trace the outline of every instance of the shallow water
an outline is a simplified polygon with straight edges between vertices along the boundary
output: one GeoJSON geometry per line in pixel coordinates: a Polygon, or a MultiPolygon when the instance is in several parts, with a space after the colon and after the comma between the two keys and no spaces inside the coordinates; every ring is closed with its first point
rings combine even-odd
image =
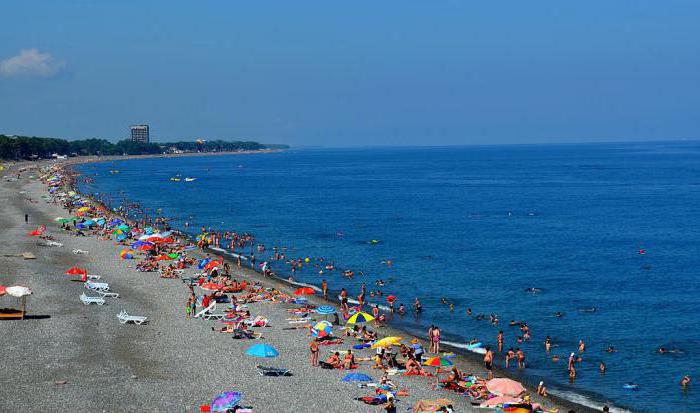
{"type": "MultiPolygon", "coordinates": [[[[96,180],[84,189],[116,202],[122,196],[177,218],[176,228],[189,220],[192,233],[202,226],[251,232],[271,250],[273,245],[288,247],[287,256],[323,258],[365,274],[349,282],[336,272],[321,275],[311,265],[294,275],[299,281],[319,283],[323,276],[334,290],[345,286],[355,296],[363,280],[371,291],[377,277],[388,281],[384,290],[408,305],[419,295],[426,308],[419,320],[407,315],[402,321],[407,327],[423,330],[432,322],[441,326],[451,341],[463,342],[475,337],[493,345],[499,328],[505,332],[507,346],[519,346],[526,351],[530,380],[544,379],[550,388],[642,411],[691,411],[700,401],[700,391],[680,392],[681,375],[700,373],[700,308],[698,275],[700,259],[700,144],[694,143],[506,146],[491,147],[304,150],[255,155],[133,160],[82,166],[78,169],[96,180]],[[579,339],[588,345],[575,384],[568,384],[565,356],[576,349],[579,339]],[[534,333],[531,343],[516,344],[517,329],[507,326],[510,319],[526,320],[534,333]],[[542,342],[550,334],[563,361],[555,364],[545,358],[542,342]],[[466,316],[468,306],[476,313],[499,314],[500,327],[466,316]],[[661,356],[653,352],[660,345],[682,349],[684,354],[661,356]],[[172,182],[168,179],[178,173],[198,178],[193,182],[172,182]],[[453,313],[439,301],[442,296],[457,304],[453,313]],[[637,392],[623,389],[623,384],[632,381],[639,384],[637,392]],[[600,360],[609,366],[605,376],[597,373],[600,360]],[[610,355],[603,350],[610,344],[620,351],[610,355]],[[529,286],[543,289],[538,294],[524,292],[529,286]],[[557,310],[565,314],[560,319],[552,316],[557,310]],[[596,313],[580,312],[595,306],[596,313]],[[392,259],[391,268],[381,261],[392,259]]],[[[273,264],[274,270],[288,275],[286,266],[273,264]]]]}

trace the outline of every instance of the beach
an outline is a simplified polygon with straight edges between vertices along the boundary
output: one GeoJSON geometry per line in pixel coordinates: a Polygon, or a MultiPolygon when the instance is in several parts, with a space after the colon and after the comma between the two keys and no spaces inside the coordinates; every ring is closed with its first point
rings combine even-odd
{"type": "MultiPolygon", "coordinates": [[[[178,279],[161,279],[157,273],[136,272],[134,260],[119,260],[119,252],[124,246],[92,236],[76,237],[60,230],[54,218],[68,215],[63,208],[45,201],[46,185],[29,177],[40,173],[35,169],[44,163],[28,164],[20,163],[3,172],[9,176],[18,168],[34,168],[22,173],[19,181],[0,183],[0,198],[5,206],[0,213],[3,237],[0,285],[27,285],[33,292],[28,301],[28,319],[0,322],[0,343],[5,351],[0,392],[0,411],[196,411],[218,393],[235,390],[243,393],[242,405],[252,407],[253,411],[269,412],[376,412],[384,409],[363,404],[353,398],[369,395],[373,390],[340,381],[347,372],[312,367],[309,362],[307,329],[288,330],[288,310],[295,304],[261,302],[248,305],[251,314],[267,317],[271,326],[255,329],[265,337],[261,340],[232,340],[230,335],[213,332],[211,328],[221,326],[217,322],[185,318],[185,304],[190,290],[178,279]],[[82,283],[71,279],[63,273],[72,266],[85,267],[90,274],[97,274],[121,297],[107,300],[106,306],[82,305],[78,296],[85,291],[82,283]],[[272,344],[281,355],[269,360],[249,357],[243,353],[251,345],[261,342],[272,344]],[[26,234],[42,224],[63,247],[40,247],[37,239],[26,234]],[[288,368],[294,373],[292,377],[268,377],[259,375],[255,368],[258,364],[288,368]],[[120,324],[117,315],[122,309],[133,315],[148,316],[148,323],[143,325],[120,324]],[[7,255],[32,252],[37,258],[28,260],[7,255]],[[72,254],[73,249],[88,251],[86,255],[72,254]]],[[[432,389],[433,377],[405,377],[399,374],[391,377],[400,389],[406,389],[409,395],[399,397],[398,410],[405,411],[422,399],[447,398],[454,401],[455,411],[482,411],[471,407],[467,399],[453,392],[432,389]]],[[[290,294],[295,288],[279,280],[272,280],[248,269],[234,268],[236,278],[264,284],[290,294]]],[[[529,388],[531,397],[549,410],[587,412],[593,410],[554,399],[537,398],[529,388]]],[[[476,359],[459,357],[457,364],[461,370],[485,377],[485,369],[476,359]]],[[[331,350],[349,349],[354,343],[347,339],[343,345],[321,347],[321,360],[325,359],[331,350]]],[[[371,362],[361,362],[358,370],[378,380],[381,374],[369,368],[371,362]]],[[[407,337],[405,333],[384,327],[379,330],[380,336],[397,335],[407,337]]],[[[374,350],[360,350],[357,356],[368,357],[374,350]]],[[[193,274],[197,269],[189,268],[182,277],[193,274]]],[[[324,304],[319,298],[310,297],[312,303],[324,304]]],[[[2,307],[12,298],[2,297],[2,307]]]]}

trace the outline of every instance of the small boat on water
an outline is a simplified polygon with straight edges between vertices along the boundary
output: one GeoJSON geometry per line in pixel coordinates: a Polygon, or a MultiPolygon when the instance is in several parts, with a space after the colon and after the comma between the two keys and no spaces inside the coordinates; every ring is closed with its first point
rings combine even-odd
{"type": "Polygon", "coordinates": [[[181,178],[177,177],[172,177],[171,176],[170,181],[176,182],[180,182],[181,180],[181,178]]]}
{"type": "Polygon", "coordinates": [[[196,180],[196,178],[186,177],[185,180],[187,182],[191,182],[196,180]]]}

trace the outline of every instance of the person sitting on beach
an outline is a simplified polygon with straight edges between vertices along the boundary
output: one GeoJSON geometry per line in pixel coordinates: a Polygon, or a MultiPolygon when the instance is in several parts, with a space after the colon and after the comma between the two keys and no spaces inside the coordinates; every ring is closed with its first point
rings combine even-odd
{"type": "Polygon", "coordinates": [[[384,364],[384,360],[383,353],[379,354],[379,353],[373,357],[374,363],[374,364],[371,368],[373,369],[377,369],[386,370],[386,366],[384,364]]]}
{"type": "Polygon", "coordinates": [[[538,386],[537,389],[537,394],[541,396],[546,397],[547,395],[547,389],[545,386],[543,381],[540,381],[538,386]]]}
{"type": "Polygon", "coordinates": [[[424,370],[420,364],[413,355],[410,355],[407,360],[405,365],[406,369],[406,374],[409,375],[413,374],[418,375],[426,375],[424,370]]]}
{"type": "Polygon", "coordinates": [[[352,352],[352,350],[348,350],[343,360],[343,368],[347,369],[351,369],[354,368],[355,362],[354,356],[352,352]]]}

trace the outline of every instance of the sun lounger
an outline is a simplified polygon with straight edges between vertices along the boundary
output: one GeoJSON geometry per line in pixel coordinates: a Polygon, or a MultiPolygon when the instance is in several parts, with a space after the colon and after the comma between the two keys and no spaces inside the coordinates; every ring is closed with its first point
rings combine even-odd
{"type": "Polygon", "coordinates": [[[90,280],[100,280],[101,278],[101,276],[100,275],[88,274],[87,277],[90,280]]]}
{"type": "Polygon", "coordinates": [[[203,318],[203,315],[208,312],[213,311],[216,306],[216,302],[212,303],[207,307],[201,310],[192,317],[196,318],[203,318]]]}
{"type": "Polygon", "coordinates": [[[92,304],[103,305],[105,304],[105,300],[103,297],[89,296],[88,296],[84,293],[80,294],[80,299],[83,304],[88,305],[92,304]]]}
{"type": "Polygon", "coordinates": [[[96,290],[94,291],[99,294],[101,297],[106,298],[119,298],[120,295],[117,293],[108,291],[96,290]]]}
{"type": "Polygon", "coordinates": [[[146,322],[147,321],[147,317],[143,316],[133,316],[129,315],[126,311],[122,310],[117,316],[121,324],[125,324],[129,322],[131,322],[135,324],[140,325],[146,322]]]}
{"type": "Polygon", "coordinates": [[[256,366],[258,373],[262,376],[272,376],[276,377],[285,376],[292,376],[292,372],[288,369],[282,368],[275,368],[258,365],[256,366]]]}
{"type": "Polygon", "coordinates": [[[102,283],[90,281],[84,282],[85,288],[93,290],[102,291],[108,291],[109,289],[109,284],[107,283],[102,283]]]}
{"type": "Polygon", "coordinates": [[[78,255],[88,255],[89,253],[89,252],[84,250],[78,249],[73,249],[72,252],[73,254],[78,255]]]}

